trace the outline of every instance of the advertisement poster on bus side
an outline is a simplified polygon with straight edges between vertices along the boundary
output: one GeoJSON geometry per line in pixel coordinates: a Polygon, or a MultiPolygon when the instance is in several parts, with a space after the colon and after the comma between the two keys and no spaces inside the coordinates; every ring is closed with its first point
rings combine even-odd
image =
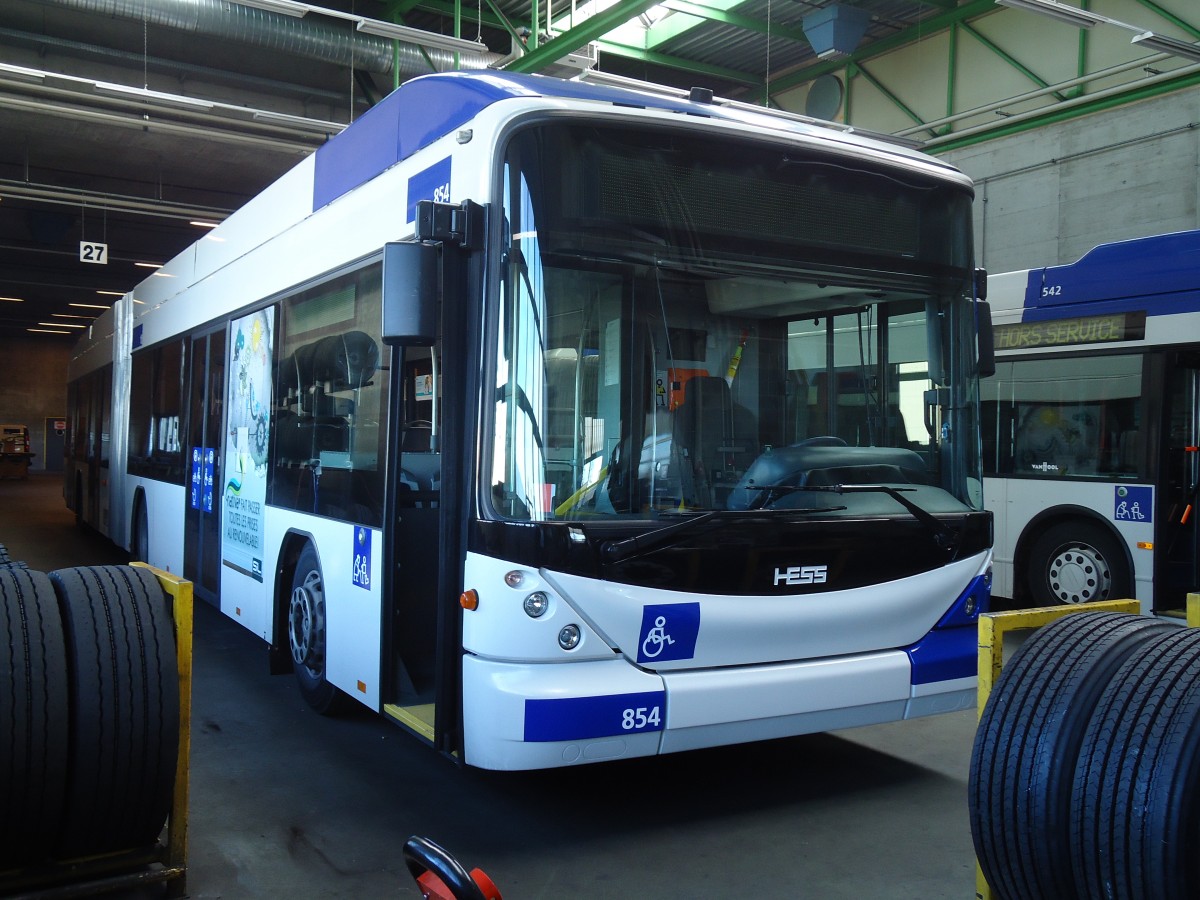
{"type": "Polygon", "coordinates": [[[222,556],[224,564],[258,581],[263,582],[264,518],[268,459],[273,331],[273,310],[266,309],[232,322],[229,342],[226,457],[224,469],[222,556]]]}

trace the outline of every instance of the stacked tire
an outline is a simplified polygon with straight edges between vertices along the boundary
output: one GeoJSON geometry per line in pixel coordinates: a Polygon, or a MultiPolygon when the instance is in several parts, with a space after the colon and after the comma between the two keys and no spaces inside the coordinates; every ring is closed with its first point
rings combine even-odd
{"type": "Polygon", "coordinates": [[[150,846],[156,841],[170,810],[178,752],[180,704],[174,630],[170,609],[155,575],[143,568],[106,566],[65,569],[46,574],[15,567],[0,568],[0,870],[150,846]]]}
{"type": "Polygon", "coordinates": [[[995,897],[1007,900],[1088,900],[1092,898],[1178,900],[1200,896],[1200,858],[1190,852],[1200,827],[1200,632],[1140,616],[1098,612],[1073,614],[1041,629],[1023,644],[1003,671],[982,713],[972,753],[969,781],[969,805],[972,835],[980,867],[995,897]]]}

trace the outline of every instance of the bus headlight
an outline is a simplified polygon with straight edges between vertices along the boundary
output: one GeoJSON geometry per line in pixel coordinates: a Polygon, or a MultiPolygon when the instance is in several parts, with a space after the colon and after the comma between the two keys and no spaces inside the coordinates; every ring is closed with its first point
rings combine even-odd
{"type": "Polygon", "coordinates": [[[558,641],[561,648],[567,651],[574,649],[579,644],[581,637],[580,627],[574,624],[570,624],[561,629],[558,636],[558,641]]]}
{"type": "Polygon", "coordinates": [[[530,594],[524,599],[523,606],[525,613],[532,618],[538,618],[545,614],[549,607],[549,600],[546,594],[540,591],[537,591],[530,594]]]}

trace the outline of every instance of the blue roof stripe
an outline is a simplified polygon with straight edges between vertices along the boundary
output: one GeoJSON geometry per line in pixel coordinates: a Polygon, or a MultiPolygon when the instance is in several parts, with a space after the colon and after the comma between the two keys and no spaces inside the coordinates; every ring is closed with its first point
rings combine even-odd
{"type": "Polygon", "coordinates": [[[1151,316],[1200,311],[1200,229],[1098,245],[1074,263],[1030,270],[1026,288],[1023,321],[1046,321],[1068,316],[1079,316],[1111,312],[1144,310],[1151,316]],[[1043,289],[1057,289],[1048,293],[1043,289]]]}
{"type": "Polygon", "coordinates": [[[471,71],[441,73],[412,79],[401,86],[316,152],[313,210],[322,207],[471,120],[480,111],[495,102],[509,98],[550,97],[596,100],[683,112],[720,115],[716,107],[596,85],[531,74],[471,71]]]}
{"type": "MultiPolygon", "coordinates": [[[[565,80],[542,75],[488,71],[457,71],[423,76],[404,83],[349,127],[317,150],[312,209],[317,210],[440,138],[462,126],[488,106],[503,99],[538,97],[591,100],[750,123],[761,126],[761,116],[770,111],[757,112],[638,92],[617,87],[565,80]]],[[[860,139],[831,132],[829,138],[854,142],[860,139]]]]}

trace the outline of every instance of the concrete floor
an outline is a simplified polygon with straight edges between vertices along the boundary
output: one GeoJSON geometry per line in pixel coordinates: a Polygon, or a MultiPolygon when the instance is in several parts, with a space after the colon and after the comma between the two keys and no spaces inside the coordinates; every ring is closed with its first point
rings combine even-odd
{"type": "MultiPolygon", "coordinates": [[[[333,898],[420,897],[400,855],[406,838],[417,833],[443,844],[467,866],[487,870],[508,900],[560,898],[807,898],[811,900],[968,898],[974,896],[974,860],[967,819],[966,784],[975,712],[651,759],[533,773],[494,773],[458,768],[367,711],[339,719],[325,719],[309,712],[290,677],[269,676],[262,642],[200,602],[196,610],[188,894],[192,898],[333,898]]],[[[33,568],[123,562],[126,557],[104,540],[76,529],[54,476],[34,476],[25,481],[0,481],[0,543],[33,568]]],[[[118,896],[146,898],[159,892],[143,890],[118,896]]]]}

